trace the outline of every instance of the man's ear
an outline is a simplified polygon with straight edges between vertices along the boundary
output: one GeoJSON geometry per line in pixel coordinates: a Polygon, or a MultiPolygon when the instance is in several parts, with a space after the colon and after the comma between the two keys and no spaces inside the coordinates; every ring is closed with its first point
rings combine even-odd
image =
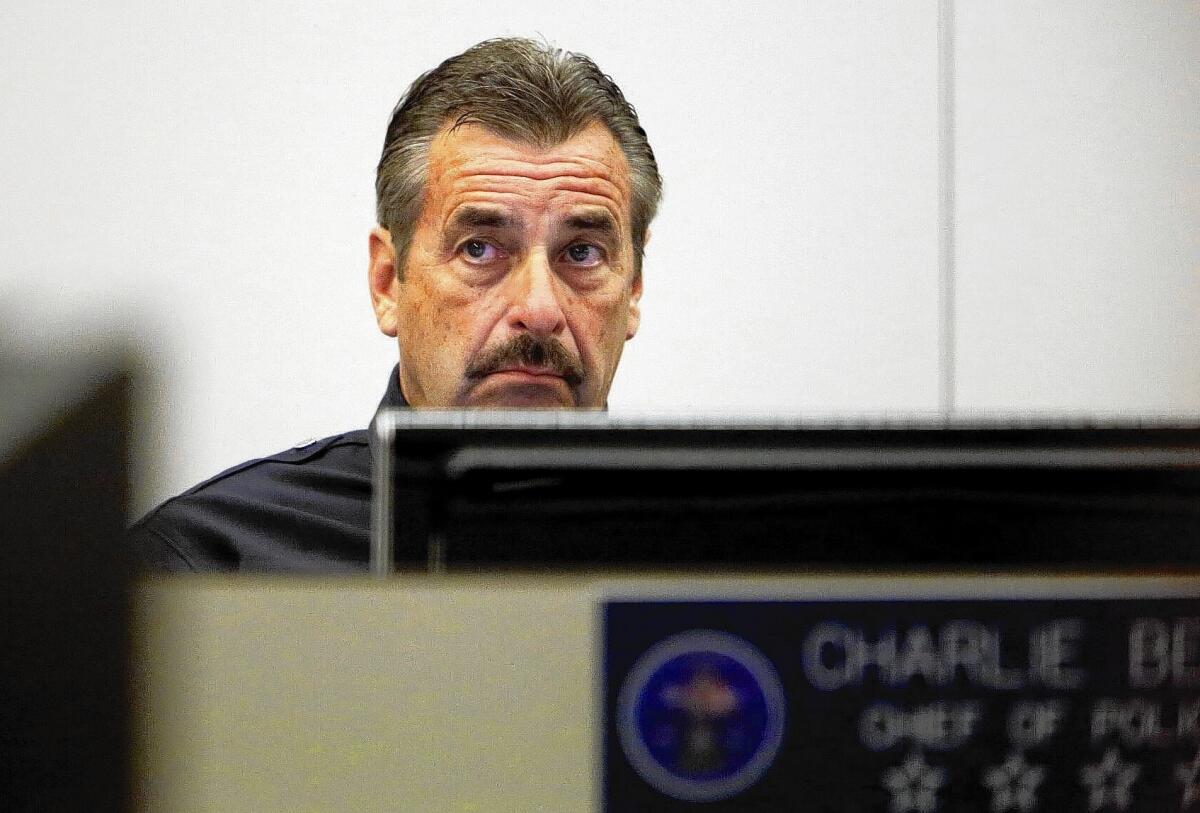
{"type": "MultiPolygon", "coordinates": [[[[643,279],[641,265],[639,261],[635,279],[631,282],[626,338],[626,342],[634,337],[640,325],[640,300],[643,288],[643,279]]],[[[642,245],[643,260],[645,247],[649,243],[651,232],[647,228],[642,245]]]]}
{"type": "Polygon", "coordinates": [[[628,341],[634,337],[640,324],[640,299],[642,294],[643,284],[643,278],[640,270],[637,276],[633,281],[631,285],[631,291],[629,300],[626,339],[628,341]]]}
{"type": "Polygon", "coordinates": [[[379,328],[386,336],[397,337],[398,321],[396,306],[399,282],[396,271],[396,254],[390,232],[381,226],[376,226],[371,231],[369,237],[369,271],[368,278],[371,300],[379,328]]]}

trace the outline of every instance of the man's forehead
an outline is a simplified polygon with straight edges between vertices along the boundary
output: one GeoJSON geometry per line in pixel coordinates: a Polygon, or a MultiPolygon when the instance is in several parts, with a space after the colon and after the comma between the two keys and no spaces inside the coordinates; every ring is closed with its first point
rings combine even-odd
{"type": "Polygon", "coordinates": [[[623,206],[629,205],[630,177],[628,162],[616,141],[604,125],[594,122],[563,142],[543,147],[508,138],[479,125],[470,123],[442,129],[432,142],[429,158],[429,181],[432,186],[443,186],[442,192],[452,191],[453,187],[465,185],[500,191],[508,184],[525,182],[548,184],[558,189],[610,197],[623,206]]]}

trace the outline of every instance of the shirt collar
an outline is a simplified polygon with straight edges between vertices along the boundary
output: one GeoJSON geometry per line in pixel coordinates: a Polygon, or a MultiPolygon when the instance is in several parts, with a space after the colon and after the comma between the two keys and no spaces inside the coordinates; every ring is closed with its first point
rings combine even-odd
{"type": "Polygon", "coordinates": [[[379,405],[379,409],[390,408],[404,408],[409,406],[399,386],[399,376],[398,365],[396,365],[390,373],[384,396],[379,405]]]}
{"type": "Polygon", "coordinates": [[[408,408],[409,406],[399,386],[398,364],[390,373],[385,393],[369,426],[369,435],[373,439],[375,435],[375,424],[380,411],[391,408],[408,408]]]}

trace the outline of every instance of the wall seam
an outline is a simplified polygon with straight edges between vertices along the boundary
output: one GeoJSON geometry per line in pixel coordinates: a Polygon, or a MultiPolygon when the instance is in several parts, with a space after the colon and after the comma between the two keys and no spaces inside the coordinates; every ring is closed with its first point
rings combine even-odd
{"type": "Polygon", "coordinates": [[[939,0],[937,22],[938,88],[938,331],[939,409],[945,417],[953,416],[957,408],[956,353],[956,200],[955,55],[955,0],[939,0]]]}

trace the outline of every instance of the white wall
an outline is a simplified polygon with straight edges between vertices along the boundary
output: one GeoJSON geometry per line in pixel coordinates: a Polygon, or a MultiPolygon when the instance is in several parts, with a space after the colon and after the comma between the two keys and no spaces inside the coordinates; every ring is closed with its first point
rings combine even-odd
{"type": "MultiPolygon", "coordinates": [[[[395,348],[374,329],[365,287],[366,232],[373,222],[373,175],[390,109],[414,76],[480,39],[503,34],[537,35],[593,56],[637,105],[666,178],[666,198],[647,253],[642,333],[630,345],[611,400],[614,410],[655,409],[864,413],[930,411],[939,408],[938,138],[938,6],[933,0],[903,3],[547,2],[325,3],[317,11],[279,2],[213,2],[169,9],[146,0],[99,6],[8,0],[0,9],[0,313],[11,341],[45,352],[123,333],[158,370],[148,389],[139,510],[228,465],[317,436],[366,425],[394,361],[395,348]]],[[[1143,410],[1200,409],[1200,367],[1192,363],[1200,321],[1198,7],[1195,3],[1007,5],[956,3],[957,105],[956,401],[966,409],[1143,410]]]]}
{"type": "Polygon", "coordinates": [[[1118,411],[1136,414],[1200,409],[1200,3],[1190,2],[1021,3],[959,0],[957,11],[958,282],[959,406],[968,409],[1035,409],[1056,412],[1118,411]]]}

